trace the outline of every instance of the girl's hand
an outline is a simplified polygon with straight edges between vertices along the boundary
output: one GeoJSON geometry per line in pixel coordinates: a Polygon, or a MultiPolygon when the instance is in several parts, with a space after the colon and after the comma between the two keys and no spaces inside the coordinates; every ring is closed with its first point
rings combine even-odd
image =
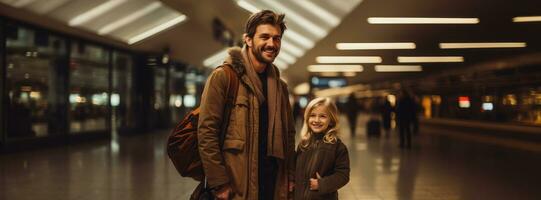
{"type": "Polygon", "coordinates": [[[319,188],[318,179],[321,179],[321,177],[317,171],[316,174],[317,179],[311,178],[310,181],[310,190],[318,190],[319,188]]]}
{"type": "Polygon", "coordinates": [[[310,190],[318,190],[318,179],[311,178],[310,181],[310,190]]]}
{"type": "Polygon", "coordinates": [[[294,182],[289,182],[288,186],[288,190],[289,192],[293,192],[295,184],[294,182]]]}

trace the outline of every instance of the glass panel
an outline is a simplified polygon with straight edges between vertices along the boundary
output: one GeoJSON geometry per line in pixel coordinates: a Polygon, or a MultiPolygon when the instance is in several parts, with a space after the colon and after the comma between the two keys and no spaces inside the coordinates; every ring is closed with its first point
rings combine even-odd
{"type": "Polygon", "coordinates": [[[108,62],[109,58],[108,51],[103,48],[79,42],[74,42],[71,48],[69,97],[70,107],[69,112],[70,126],[70,132],[75,134],[84,132],[99,131],[107,130],[107,125],[108,103],[109,99],[108,95],[109,75],[108,62]]]}
{"type": "MultiPolygon", "coordinates": [[[[0,45],[0,64],[2,68],[0,68],[0,94],[2,95],[2,99],[0,99],[0,146],[4,146],[5,139],[6,129],[4,129],[5,125],[5,121],[4,116],[6,116],[6,114],[4,111],[7,106],[8,100],[4,92],[4,84],[2,80],[5,80],[5,75],[4,70],[5,72],[4,59],[5,50],[4,48],[5,44],[1,44],[3,45],[0,45]]],[[[0,40],[4,40],[4,19],[0,17],[0,40]]],[[[5,41],[0,41],[0,42],[4,42],[5,41]]]]}
{"type": "Polygon", "coordinates": [[[113,92],[111,96],[112,116],[112,130],[115,130],[127,128],[135,128],[135,115],[133,112],[133,84],[132,80],[133,66],[133,60],[131,55],[118,52],[113,52],[113,75],[112,80],[113,88],[113,92]]]}
{"type": "Polygon", "coordinates": [[[62,76],[62,69],[65,69],[66,49],[66,41],[57,37],[51,36],[46,32],[40,31],[36,31],[18,26],[10,23],[7,28],[6,51],[6,81],[8,113],[7,126],[8,138],[44,137],[53,134],[58,134],[62,133],[63,121],[63,110],[65,83],[66,78],[62,76]]]}
{"type": "MultiPolygon", "coordinates": [[[[153,103],[154,115],[154,119],[156,123],[155,125],[159,127],[160,127],[164,126],[168,117],[166,114],[166,105],[167,107],[166,100],[166,91],[167,87],[166,82],[166,69],[161,67],[155,67],[154,74],[154,98],[153,103]]],[[[167,120],[167,126],[169,122],[167,120]]]]}
{"type": "Polygon", "coordinates": [[[169,105],[171,112],[171,119],[174,124],[178,123],[182,118],[185,114],[185,111],[183,103],[183,95],[185,94],[184,73],[180,68],[178,69],[172,67],[170,71],[170,78],[169,91],[170,89],[169,105]]]}

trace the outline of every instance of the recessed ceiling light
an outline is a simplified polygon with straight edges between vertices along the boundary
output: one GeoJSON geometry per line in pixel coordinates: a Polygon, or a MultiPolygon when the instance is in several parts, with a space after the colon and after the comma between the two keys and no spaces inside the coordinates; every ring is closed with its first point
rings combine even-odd
{"type": "Polygon", "coordinates": [[[304,54],[304,50],[296,46],[284,39],[284,40],[281,41],[281,48],[280,52],[285,51],[286,51],[292,54],[296,57],[300,57],[304,54]]]}
{"type": "Polygon", "coordinates": [[[319,56],[317,57],[316,58],[316,62],[321,63],[381,63],[383,59],[379,56],[319,56]]]}
{"type": "Polygon", "coordinates": [[[403,43],[338,43],[336,44],[336,48],[340,50],[361,50],[380,49],[415,49],[416,47],[415,43],[409,42],[405,42],[403,43]]]}
{"type": "Polygon", "coordinates": [[[375,65],[375,71],[378,72],[418,72],[422,71],[422,66],[418,65],[375,65]]]}
{"type": "Polygon", "coordinates": [[[280,70],[284,70],[288,68],[289,64],[281,58],[279,57],[278,57],[273,61],[275,62],[273,62],[275,66],[279,68],[280,70]]]}
{"type": "Polygon", "coordinates": [[[207,67],[212,68],[216,67],[224,61],[228,54],[227,52],[227,48],[225,48],[221,50],[210,56],[203,61],[203,65],[207,67]]]}
{"type": "Polygon", "coordinates": [[[443,62],[464,62],[464,57],[460,56],[398,56],[396,60],[400,63],[424,63],[443,62]]]}
{"type": "Polygon", "coordinates": [[[87,22],[95,18],[127,1],[128,0],[111,0],[103,3],[93,8],[88,11],[81,14],[71,19],[68,23],[71,26],[77,26],[87,22]]]}
{"type": "Polygon", "coordinates": [[[290,2],[297,4],[300,7],[310,12],[317,13],[316,16],[320,18],[320,20],[321,20],[334,27],[340,23],[340,18],[335,15],[331,13],[326,9],[323,8],[309,0],[295,0],[290,2]]]}
{"type": "Polygon", "coordinates": [[[278,57],[285,61],[286,63],[291,64],[295,63],[296,59],[297,58],[289,54],[285,51],[281,50],[278,56],[278,57]]]}
{"type": "Polygon", "coordinates": [[[107,34],[121,27],[133,22],[138,19],[152,12],[161,7],[161,2],[157,1],[150,4],[144,8],[136,11],[130,14],[129,15],[104,26],[98,30],[98,34],[102,35],[107,34]]]}
{"type": "Polygon", "coordinates": [[[363,70],[363,66],[361,65],[309,65],[308,67],[308,71],[311,72],[362,72],[363,70]]]}
{"type": "MultiPolygon", "coordinates": [[[[319,71],[318,76],[325,77],[338,77],[340,74],[340,72],[320,72],[319,71]]],[[[355,73],[354,71],[353,73],[355,73]]]]}
{"type": "Polygon", "coordinates": [[[515,17],[511,20],[514,22],[541,22],[541,16],[517,16],[519,17],[515,17]]]}
{"type": "Polygon", "coordinates": [[[314,41],[304,36],[293,30],[289,29],[287,29],[284,33],[283,38],[292,41],[296,42],[295,43],[300,45],[306,49],[310,49],[315,45],[314,41]]]}
{"type": "Polygon", "coordinates": [[[472,48],[521,48],[526,47],[526,43],[524,42],[499,42],[495,43],[440,43],[439,45],[441,49],[453,49],[472,48]]]}
{"type": "Polygon", "coordinates": [[[353,77],[356,76],[356,72],[343,72],[343,76],[349,77],[353,77]]]}
{"type": "Polygon", "coordinates": [[[186,20],[186,15],[181,15],[172,19],[153,28],[137,35],[133,37],[128,40],[128,44],[132,44],[142,40],[153,35],[162,31],[173,26],[186,20]]]}
{"type": "Polygon", "coordinates": [[[286,14],[288,18],[295,22],[297,24],[305,29],[310,33],[312,33],[319,38],[323,38],[327,35],[327,31],[325,30],[320,26],[311,21],[294,11],[280,3],[282,1],[261,1],[261,2],[266,4],[273,8],[286,14]]]}
{"type": "Polygon", "coordinates": [[[478,24],[480,19],[476,18],[435,18],[415,17],[370,17],[366,20],[371,24],[478,24]]]}
{"type": "Polygon", "coordinates": [[[260,9],[259,9],[254,5],[246,1],[242,0],[238,0],[237,2],[237,6],[238,5],[248,11],[252,13],[256,13],[260,11],[260,9]]]}

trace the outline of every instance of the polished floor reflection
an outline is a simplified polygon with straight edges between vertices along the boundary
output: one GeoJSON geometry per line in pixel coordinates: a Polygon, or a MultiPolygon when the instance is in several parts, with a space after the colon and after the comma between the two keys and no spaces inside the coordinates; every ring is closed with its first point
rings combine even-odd
{"type": "MultiPolygon", "coordinates": [[[[351,138],[347,127],[343,127],[342,138],[349,148],[352,169],[350,183],[339,191],[340,199],[357,199],[361,200],[376,199],[417,199],[539,199],[541,195],[541,153],[517,149],[438,134],[438,130],[421,127],[421,133],[415,137],[413,148],[406,150],[399,149],[396,132],[391,132],[389,137],[367,138],[364,134],[364,119],[360,118],[355,136],[351,138]]],[[[101,199],[119,199],[123,200],[136,199],[187,199],[191,191],[195,186],[195,182],[179,176],[167,158],[164,148],[167,130],[150,134],[121,138],[117,141],[94,142],[63,147],[0,155],[0,199],[33,199],[76,199],[80,200],[101,199]]]]}

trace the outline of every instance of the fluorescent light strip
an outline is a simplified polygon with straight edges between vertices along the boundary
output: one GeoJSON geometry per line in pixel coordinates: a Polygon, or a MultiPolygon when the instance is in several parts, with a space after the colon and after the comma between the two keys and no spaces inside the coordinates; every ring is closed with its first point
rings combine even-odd
{"type": "Polygon", "coordinates": [[[282,40],[281,43],[281,51],[285,51],[284,50],[292,54],[296,57],[302,57],[300,56],[304,55],[304,50],[303,50],[287,41],[288,40],[282,40]]]}
{"type": "Polygon", "coordinates": [[[308,82],[304,82],[295,86],[293,90],[294,94],[299,95],[304,95],[309,93],[310,89],[310,85],[308,82]]]}
{"type": "Polygon", "coordinates": [[[157,1],[156,1],[147,6],[146,7],[136,11],[127,16],[106,25],[98,30],[98,34],[102,35],[107,34],[114,31],[119,28],[133,22],[138,19],[152,12],[161,7],[161,2],[157,1]]]}
{"type": "Polygon", "coordinates": [[[279,68],[279,69],[283,70],[287,69],[289,65],[283,60],[279,58],[276,58],[273,63],[275,63],[273,64],[279,68]]]}
{"type": "Polygon", "coordinates": [[[345,72],[344,71],[343,76],[350,77],[355,77],[356,76],[356,72],[345,72]]]}
{"type": "Polygon", "coordinates": [[[476,18],[426,18],[414,17],[410,18],[404,17],[370,17],[366,20],[371,24],[478,24],[480,19],[476,18]]]}
{"type": "Polygon", "coordinates": [[[378,56],[320,56],[316,57],[316,62],[321,63],[380,63],[382,62],[382,58],[378,56]]]}
{"type": "Polygon", "coordinates": [[[40,7],[38,8],[33,8],[35,12],[36,12],[39,14],[46,14],[66,4],[66,3],[71,0],[58,0],[54,1],[49,1],[44,5],[40,5],[40,7]]]}
{"type": "Polygon", "coordinates": [[[422,66],[418,65],[375,65],[375,71],[378,72],[418,72],[422,71],[422,66]]]}
{"type": "Polygon", "coordinates": [[[242,0],[238,0],[237,3],[237,5],[246,10],[252,13],[256,13],[260,11],[260,9],[259,9],[254,5],[246,1],[242,0]]]}
{"type": "Polygon", "coordinates": [[[228,48],[225,48],[219,51],[207,58],[203,61],[203,65],[207,67],[212,68],[217,67],[216,63],[220,62],[220,63],[224,61],[228,54],[227,49],[228,48]]]}
{"type": "Polygon", "coordinates": [[[541,16],[517,16],[519,17],[515,17],[511,20],[514,22],[541,22],[541,16]]]}
{"type": "MultiPolygon", "coordinates": [[[[331,77],[335,77],[340,76],[340,72],[319,72],[318,75],[319,76],[331,77]]],[[[356,72],[352,72],[350,73],[354,73],[356,72]]]]}
{"type": "Polygon", "coordinates": [[[123,3],[127,1],[128,0],[109,0],[97,6],[92,9],[77,16],[71,19],[68,23],[71,26],[77,26],[87,22],[107,12],[123,3]]]}
{"type": "Polygon", "coordinates": [[[318,5],[308,0],[295,0],[290,2],[297,4],[299,7],[303,8],[307,11],[312,13],[316,16],[320,18],[320,20],[324,21],[328,24],[333,27],[338,25],[340,23],[340,19],[335,15],[329,12],[318,5]]]}
{"type": "Polygon", "coordinates": [[[270,0],[266,0],[268,1],[261,1],[263,2],[270,6],[274,8],[274,10],[278,10],[287,14],[288,18],[292,21],[301,26],[307,30],[307,32],[312,33],[316,36],[320,38],[326,37],[327,33],[323,28],[322,28],[317,25],[311,21],[298,14],[294,11],[285,6],[284,6],[278,1],[270,0]]]}
{"type": "Polygon", "coordinates": [[[439,43],[439,47],[442,49],[454,49],[473,48],[521,48],[526,47],[526,43],[524,42],[501,42],[497,43],[439,43]]]}
{"type": "Polygon", "coordinates": [[[427,63],[446,62],[464,62],[464,57],[462,56],[398,56],[396,60],[400,63],[427,63]]]}
{"type": "Polygon", "coordinates": [[[362,72],[363,70],[363,66],[361,65],[309,65],[308,67],[308,71],[311,72],[362,72]]]}
{"type": "Polygon", "coordinates": [[[293,56],[282,50],[281,50],[278,56],[278,57],[282,59],[289,64],[294,64],[296,60],[297,59],[293,56]]]}
{"type": "Polygon", "coordinates": [[[415,49],[416,47],[415,43],[410,42],[407,42],[403,43],[337,43],[335,47],[339,50],[363,50],[382,49],[415,49]]]}
{"type": "Polygon", "coordinates": [[[315,43],[315,42],[302,35],[295,31],[291,29],[287,29],[284,33],[284,39],[286,39],[292,41],[296,41],[294,42],[300,45],[306,49],[310,49],[314,47],[315,43]]]}
{"type": "Polygon", "coordinates": [[[187,19],[186,15],[181,15],[177,17],[159,25],[151,29],[144,32],[133,37],[128,40],[128,44],[132,44],[142,40],[155,34],[160,32],[177,24],[187,19]]]}

